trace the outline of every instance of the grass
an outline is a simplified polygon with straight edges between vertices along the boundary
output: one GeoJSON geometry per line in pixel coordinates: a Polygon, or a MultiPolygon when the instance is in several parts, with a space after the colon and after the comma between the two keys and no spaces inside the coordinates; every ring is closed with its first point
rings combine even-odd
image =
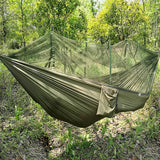
{"type": "Polygon", "coordinates": [[[43,160],[47,159],[54,160],[105,160],[158,160],[160,156],[160,84],[159,86],[160,78],[160,64],[159,66],[154,84],[152,93],[144,108],[135,112],[121,113],[110,119],[106,118],[97,122],[89,127],[84,129],[75,127],[67,123],[55,119],[51,117],[36,103],[31,99],[4,66],[0,62],[0,159],[11,160],[11,159],[20,160],[43,160]]]}

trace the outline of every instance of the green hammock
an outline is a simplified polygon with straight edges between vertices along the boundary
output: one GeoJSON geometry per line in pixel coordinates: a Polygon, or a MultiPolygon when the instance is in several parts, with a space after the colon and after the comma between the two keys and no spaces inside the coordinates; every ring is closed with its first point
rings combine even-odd
{"type": "Polygon", "coordinates": [[[158,53],[147,50],[134,42],[130,41],[124,41],[110,47],[110,46],[106,44],[102,46],[94,43],[88,43],[80,45],[75,41],[66,38],[54,33],[51,34],[47,34],[26,47],[12,54],[8,57],[4,56],[0,56],[0,59],[32,98],[44,108],[48,114],[56,118],[70,123],[76,126],[82,127],[86,127],[105,117],[111,117],[116,113],[128,111],[133,111],[143,107],[150,93],[156,68],[158,63],[159,58],[158,53]],[[51,67],[48,69],[39,66],[51,67]]]}

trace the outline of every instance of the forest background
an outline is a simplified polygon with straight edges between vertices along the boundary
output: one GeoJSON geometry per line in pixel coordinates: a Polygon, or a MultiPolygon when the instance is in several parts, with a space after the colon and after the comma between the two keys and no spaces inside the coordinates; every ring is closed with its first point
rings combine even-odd
{"type": "MultiPolygon", "coordinates": [[[[30,97],[13,77],[3,64],[0,62],[0,159],[4,160],[46,160],[51,159],[64,160],[81,160],[85,159],[98,160],[159,160],[160,154],[160,63],[158,66],[152,92],[149,99],[143,109],[134,112],[120,113],[111,119],[105,118],[84,129],[76,127],[67,123],[57,120],[51,117],[36,103],[30,97]]],[[[0,54],[8,55],[14,51],[25,46],[53,29],[57,33],[64,36],[81,42],[88,41],[95,41],[103,44],[109,41],[113,44],[126,39],[131,39],[148,48],[155,51],[159,51],[160,45],[160,0],[105,0],[101,1],[91,0],[0,0],[0,54]]]]}
{"type": "Polygon", "coordinates": [[[159,49],[160,45],[160,0],[108,0],[104,1],[86,0],[0,0],[0,48],[9,48],[13,49],[18,48],[25,46],[29,43],[48,32],[52,27],[55,32],[66,37],[80,41],[87,40],[95,40],[101,43],[106,43],[110,39],[113,44],[125,39],[132,39],[149,48],[159,49]]]}

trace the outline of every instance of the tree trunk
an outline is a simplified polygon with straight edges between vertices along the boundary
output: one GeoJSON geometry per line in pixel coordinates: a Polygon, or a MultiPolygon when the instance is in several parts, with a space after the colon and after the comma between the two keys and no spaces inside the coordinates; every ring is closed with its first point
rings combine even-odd
{"type": "Polygon", "coordinates": [[[7,33],[6,28],[6,23],[7,21],[5,15],[5,1],[2,1],[1,11],[2,17],[2,30],[3,42],[5,45],[6,41],[6,37],[7,33]]]}
{"type": "MultiPolygon", "coordinates": [[[[157,16],[157,11],[154,13],[155,17],[155,31],[154,35],[155,41],[155,47],[157,47],[157,31],[158,27],[157,16]]],[[[157,1],[155,0],[155,8],[156,10],[156,5],[157,1]]]]}
{"type": "MultiPolygon", "coordinates": [[[[143,37],[144,41],[144,46],[146,46],[146,26],[144,22],[144,33],[143,37]]],[[[142,0],[143,6],[143,11],[145,14],[145,4],[144,0],[142,0]]]]}
{"type": "Polygon", "coordinates": [[[25,37],[24,24],[24,15],[23,4],[23,0],[21,0],[21,7],[20,5],[21,13],[21,20],[22,24],[21,26],[22,40],[22,44],[24,48],[26,46],[25,37]]]}

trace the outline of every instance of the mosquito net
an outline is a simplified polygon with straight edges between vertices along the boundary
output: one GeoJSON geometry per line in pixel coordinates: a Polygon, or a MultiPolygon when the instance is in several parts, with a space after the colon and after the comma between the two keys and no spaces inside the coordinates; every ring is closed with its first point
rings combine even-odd
{"type": "Polygon", "coordinates": [[[58,72],[66,73],[65,74],[87,79],[93,82],[98,83],[107,84],[119,88],[121,88],[136,92],[145,93],[149,93],[151,89],[152,83],[154,76],[154,72],[158,62],[158,53],[150,51],[141,46],[137,43],[132,41],[126,40],[118,43],[114,45],[110,45],[110,42],[103,44],[99,44],[92,42],[78,43],[78,42],[59,35],[53,32],[51,32],[40,38],[35,41],[27,46],[10,55],[10,57],[22,60],[29,63],[40,66],[47,67],[58,72]]]}

